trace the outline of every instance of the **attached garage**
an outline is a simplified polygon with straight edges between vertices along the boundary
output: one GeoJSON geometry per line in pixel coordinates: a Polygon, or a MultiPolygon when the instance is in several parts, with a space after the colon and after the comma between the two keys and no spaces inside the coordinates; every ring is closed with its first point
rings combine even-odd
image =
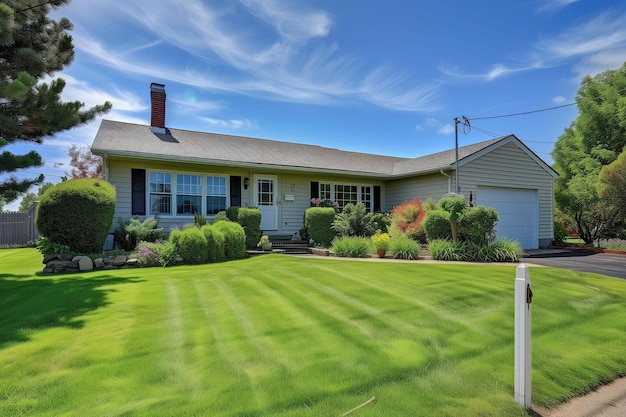
{"type": "Polygon", "coordinates": [[[501,239],[506,238],[518,241],[523,249],[537,249],[539,246],[539,218],[538,191],[530,189],[506,188],[477,186],[477,204],[493,208],[498,212],[499,220],[496,226],[496,235],[497,239],[501,239]]]}

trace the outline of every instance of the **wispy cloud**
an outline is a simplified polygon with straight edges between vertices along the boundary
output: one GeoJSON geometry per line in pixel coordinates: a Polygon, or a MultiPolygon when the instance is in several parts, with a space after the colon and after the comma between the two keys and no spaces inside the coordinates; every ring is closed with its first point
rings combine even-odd
{"type": "Polygon", "coordinates": [[[444,135],[448,135],[454,133],[455,130],[453,125],[448,123],[440,127],[437,132],[440,134],[444,135]]]}
{"type": "MultiPolygon", "coordinates": [[[[456,66],[440,65],[439,70],[449,77],[487,81],[491,81],[511,74],[569,64],[573,65],[578,82],[584,75],[592,75],[604,70],[621,66],[626,58],[626,15],[617,15],[606,12],[580,24],[572,26],[555,36],[542,38],[530,49],[524,62],[520,64],[494,64],[487,72],[473,74],[464,72],[456,66]]],[[[572,3],[564,0],[556,3],[572,3]]]]}
{"type": "Polygon", "coordinates": [[[234,119],[230,120],[226,120],[213,118],[203,117],[198,118],[203,121],[207,124],[212,128],[217,128],[233,130],[250,129],[254,127],[254,123],[249,120],[245,119],[236,120],[234,119]]]}
{"type": "Polygon", "coordinates": [[[332,37],[333,20],[329,14],[284,0],[240,0],[240,4],[232,3],[222,7],[195,0],[180,2],[172,0],[138,0],[131,2],[115,2],[109,5],[94,5],[108,14],[114,13],[118,22],[129,20],[142,28],[141,42],[133,39],[132,43],[106,43],[91,36],[85,28],[77,26],[76,47],[104,66],[126,73],[148,76],[208,90],[221,90],[255,96],[260,95],[282,101],[317,103],[358,100],[388,109],[411,111],[431,110],[440,83],[433,83],[415,86],[397,70],[386,67],[366,68],[357,57],[341,54],[332,37]],[[149,50],[155,53],[155,47],[158,53],[142,54],[149,50]],[[182,63],[176,58],[186,56],[182,63]],[[162,57],[156,62],[154,56],[162,57]]]}
{"type": "Polygon", "coordinates": [[[546,0],[537,8],[537,12],[542,13],[547,13],[545,12],[552,13],[557,12],[562,9],[581,0],[546,0]]]}

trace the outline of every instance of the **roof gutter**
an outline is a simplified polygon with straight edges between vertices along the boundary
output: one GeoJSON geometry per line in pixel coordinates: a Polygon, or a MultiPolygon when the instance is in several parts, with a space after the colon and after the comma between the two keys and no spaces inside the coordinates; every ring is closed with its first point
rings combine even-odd
{"type": "Polygon", "coordinates": [[[448,193],[452,192],[451,191],[451,179],[450,175],[446,174],[441,168],[439,172],[446,177],[447,177],[448,181],[448,193]]]}

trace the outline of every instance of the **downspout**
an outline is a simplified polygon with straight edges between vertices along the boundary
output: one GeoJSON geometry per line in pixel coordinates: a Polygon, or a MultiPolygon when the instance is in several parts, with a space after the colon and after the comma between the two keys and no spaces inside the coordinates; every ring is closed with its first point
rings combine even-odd
{"type": "Polygon", "coordinates": [[[446,174],[443,170],[444,169],[440,169],[440,173],[445,176],[447,177],[448,181],[448,193],[452,192],[451,191],[450,189],[451,187],[451,179],[450,175],[446,174]]]}

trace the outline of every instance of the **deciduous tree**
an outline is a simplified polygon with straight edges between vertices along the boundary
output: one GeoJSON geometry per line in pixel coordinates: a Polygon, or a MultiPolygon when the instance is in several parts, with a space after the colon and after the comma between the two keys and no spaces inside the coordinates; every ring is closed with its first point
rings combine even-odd
{"type": "Polygon", "coordinates": [[[67,151],[71,159],[69,164],[73,167],[70,173],[65,173],[73,179],[82,178],[101,178],[102,176],[103,165],[102,158],[99,156],[92,154],[89,147],[72,144],[67,151]]]}
{"type": "Polygon", "coordinates": [[[603,198],[598,191],[599,178],[602,168],[615,160],[626,144],[626,64],[617,70],[609,70],[592,77],[587,76],[583,79],[576,98],[579,114],[577,118],[558,139],[552,152],[555,170],[560,174],[555,187],[555,198],[558,208],[575,220],[581,238],[588,244],[609,236],[615,222],[619,222],[624,215],[614,201],[603,198]]]}
{"type": "MultiPolygon", "coordinates": [[[[70,0],[51,0],[42,2],[33,0],[5,0],[0,3],[0,148],[18,142],[30,142],[39,144],[52,135],[87,123],[112,108],[109,102],[84,110],[81,101],[62,102],[61,97],[66,82],[61,78],[53,78],[49,83],[39,82],[45,76],[52,77],[71,63],[74,57],[72,38],[68,33],[72,28],[71,22],[65,18],[56,21],[47,17],[51,9],[67,4],[70,0]]],[[[32,186],[44,182],[44,174],[28,179],[18,179],[15,173],[22,169],[40,166],[44,163],[38,152],[32,151],[19,156],[5,150],[0,156],[0,174],[8,174],[0,182],[0,195],[8,204],[32,186]]]]}

